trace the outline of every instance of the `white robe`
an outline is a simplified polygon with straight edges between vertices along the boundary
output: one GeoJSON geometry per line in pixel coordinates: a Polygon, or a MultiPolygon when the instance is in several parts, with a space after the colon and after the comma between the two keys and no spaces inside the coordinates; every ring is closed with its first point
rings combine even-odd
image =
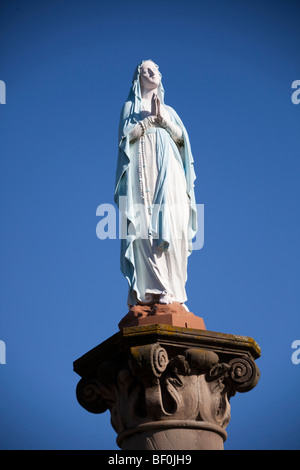
{"type": "MultiPolygon", "coordinates": [[[[171,241],[168,249],[163,251],[157,247],[152,237],[147,236],[150,220],[145,199],[140,194],[135,202],[143,212],[142,223],[146,222],[147,228],[143,227],[141,236],[135,239],[133,243],[133,249],[136,272],[136,282],[135,289],[138,301],[143,302],[149,302],[153,300],[152,294],[167,296],[173,301],[184,303],[187,299],[185,287],[187,275],[188,239],[188,224],[190,210],[184,171],[182,167],[174,154],[171,144],[169,144],[169,161],[167,171],[166,205],[171,237],[171,241]]],[[[146,167],[141,169],[139,162],[139,144],[134,153],[134,164],[137,183],[142,177],[142,185],[145,190],[147,177],[150,199],[152,204],[158,174],[156,148],[156,134],[154,126],[145,133],[145,159],[146,167]]],[[[149,111],[143,108],[141,118],[149,116],[149,111]]],[[[166,116],[167,111],[164,107],[163,111],[166,116]]]]}

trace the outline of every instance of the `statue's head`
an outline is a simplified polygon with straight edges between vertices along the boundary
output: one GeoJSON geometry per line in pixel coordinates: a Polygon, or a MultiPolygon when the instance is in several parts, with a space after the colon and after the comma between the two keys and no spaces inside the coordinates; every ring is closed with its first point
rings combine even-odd
{"type": "Polygon", "coordinates": [[[133,76],[132,85],[128,98],[128,101],[132,101],[134,104],[133,110],[137,113],[140,111],[141,93],[142,88],[145,87],[149,90],[157,88],[157,93],[160,100],[164,105],[164,89],[162,83],[162,77],[157,64],[151,60],[143,60],[136,68],[133,76]]]}
{"type": "Polygon", "coordinates": [[[159,85],[161,81],[161,74],[160,74],[158,66],[151,60],[144,60],[140,65],[140,71],[139,76],[140,84],[142,89],[144,88],[149,90],[156,89],[159,85]]]}

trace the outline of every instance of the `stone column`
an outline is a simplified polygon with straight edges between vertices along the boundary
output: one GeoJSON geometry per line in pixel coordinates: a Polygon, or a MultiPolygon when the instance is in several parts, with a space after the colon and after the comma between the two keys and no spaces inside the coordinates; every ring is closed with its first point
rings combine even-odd
{"type": "Polygon", "coordinates": [[[124,328],[74,362],[74,369],[81,377],[76,390],[78,402],[88,411],[94,413],[102,413],[109,409],[111,416],[111,423],[117,434],[117,445],[124,450],[197,450],[222,449],[227,435],[225,430],[230,420],[230,399],[238,392],[243,393],[251,390],[259,381],[259,371],[254,361],[260,356],[260,349],[252,338],[172,325],[150,324],[124,328]]]}

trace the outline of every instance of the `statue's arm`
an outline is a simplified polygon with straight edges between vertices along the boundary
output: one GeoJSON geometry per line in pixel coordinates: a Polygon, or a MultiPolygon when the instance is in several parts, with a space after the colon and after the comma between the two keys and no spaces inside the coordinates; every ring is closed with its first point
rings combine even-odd
{"type": "Polygon", "coordinates": [[[169,120],[163,119],[160,124],[160,126],[164,128],[170,135],[177,145],[182,146],[184,145],[183,134],[182,130],[178,125],[173,122],[169,120]]]}
{"type": "Polygon", "coordinates": [[[166,130],[177,145],[182,146],[184,145],[183,133],[181,127],[175,123],[171,121],[169,113],[165,113],[164,108],[161,108],[161,105],[159,99],[157,99],[158,112],[157,113],[156,121],[158,124],[160,126],[166,130]]]}
{"type": "Polygon", "coordinates": [[[170,120],[164,118],[159,121],[155,120],[153,116],[150,116],[138,122],[135,126],[131,131],[129,135],[129,139],[130,143],[132,143],[139,139],[144,134],[146,130],[154,124],[156,121],[158,125],[166,130],[178,146],[182,146],[184,144],[183,137],[183,133],[181,129],[178,125],[174,123],[170,120]]]}
{"type": "Polygon", "coordinates": [[[135,126],[130,132],[129,135],[129,139],[130,143],[132,143],[139,139],[145,132],[148,128],[152,126],[154,122],[154,118],[153,116],[149,116],[138,122],[135,126]]]}

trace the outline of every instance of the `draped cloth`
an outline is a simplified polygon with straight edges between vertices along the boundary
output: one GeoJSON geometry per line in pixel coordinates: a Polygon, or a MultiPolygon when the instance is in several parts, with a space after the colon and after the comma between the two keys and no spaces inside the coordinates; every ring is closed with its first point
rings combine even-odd
{"type": "Polygon", "coordinates": [[[120,260],[121,270],[129,284],[128,306],[151,301],[153,295],[169,294],[173,301],[183,302],[187,300],[185,288],[187,277],[187,259],[192,250],[192,242],[197,230],[197,217],[194,190],[195,176],[191,149],[188,134],[181,120],[173,108],[164,104],[164,91],[161,81],[157,91],[161,103],[171,122],[177,124],[182,131],[182,145],[179,146],[165,129],[156,125],[148,129],[144,137],[146,164],[152,210],[149,215],[146,203],[141,194],[139,177],[141,179],[139,156],[140,150],[139,141],[132,142],[129,136],[135,125],[147,115],[147,111],[143,107],[139,77],[142,62],[135,70],[132,86],[128,98],[123,107],[120,115],[118,160],[116,174],[115,201],[122,215],[121,253],[120,260]]]}

